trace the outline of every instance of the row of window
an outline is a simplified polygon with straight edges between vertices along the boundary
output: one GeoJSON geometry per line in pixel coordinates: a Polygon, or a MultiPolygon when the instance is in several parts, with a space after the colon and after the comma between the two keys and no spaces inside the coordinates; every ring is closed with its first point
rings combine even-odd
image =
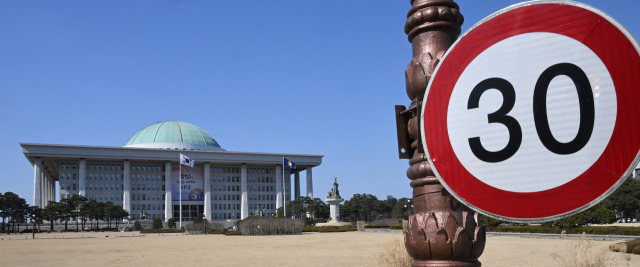
{"type": "Polygon", "coordinates": [[[220,185],[222,186],[211,186],[211,191],[240,191],[240,186],[224,185],[220,185]]]}
{"type": "MultiPolygon", "coordinates": [[[[249,195],[247,200],[254,201],[271,201],[275,200],[275,195],[249,195]]],[[[212,200],[222,200],[239,201],[240,199],[240,195],[212,195],[212,200]]]]}
{"type": "Polygon", "coordinates": [[[275,195],[249,195],[249,200],[256,201],[271,201],[275,199],[275,195]]]}
{"type": "Polygon", "coordinates": [[[239,210],[240,208],[240,204],[213,204],[213,210],[219,210],[217,209],[224,210],[239,210]]]}
{"type": "MultiPolygon", "coordinates": [[[[213,204],[213,210],[240,210],[240,204],[213,204]]],[[[250,204],[249,207],[250,210],[263,209],[274,209],[275,205],[273,204],[250,204]]]]}
{"type": "Polygon", "coordinates": [[[165,195],[154,195],[136,194],[131,194],[131,200],[145,200],[154,201],[159,200],[165,200],[165,195]]]}
{"type": "MultiPolygon", "coordinates": [[[[86,180],[120,180],[120,176],[118,173],[117,175],[111,174],[112,175],[106,174],[95,174],[95,177],[94,174],[89,174],[86,178],[86,180]]],[[[75,173],[74,176],[75,178],[75,173]]]]}
{"type": "MultiPolygon", "coordinates": [[[[122,165],[104,164],[87,164],[86,167],[87,170],[118,170],[124,169],[122,165]]],[[[132,171],[149,171],[153,172],[160,171],[165,171],[165,166],[153,166],[131,165],[132,171]]],[[[240,173],[240,169],[233,167],[212,167],[209,172],[218,173],[240,173]]],[[[250,168],[246,171],[251,174],[275,174],[275,169],[259,168],[250,168]]],[[[77,169],[77,163],[61,163],[60,168],[63,169],[77,169]]],[[[285,170],[285,173],[289,173],[289,170],[285,170]]]]}
{"type": "MultiPolygon", "coordinates": [[[[134,200],[153,200],[151,201],[160,200],[165,200],[165,194],[159,195],[132,194],[131,199],[134,200]]],[[[271,201],[275,200],[275,195],[249,195],[248,197],[250,201],[271,201]]],[[[240,195],[212,195],[212,200],[219,200],[240,201],[240,195]]],[[[108,184],[106,189],[104,189],[101,184],[99,190],[104,190],[109,190],[108,184]]],[[[89,190],[93,190],[93,185],[90,185],[89,190]]],[[[73,191],[77,187],[73,184],[73,191]]],[[[96,184],[96,190],[98,190],[98,186],[96,184]]],[[[64,198],[64,194],[62,194],[61,197],[64,198]]],[[[115,188],[119,188],[118,184],[115,188]]],[[[68,186],[67,190],[71,190],[68,186]]],[[[287,196],[287,200],[289,200],[289,196],[287,196]]],[[[119,196],[116,200],[120,200],[119,196]]],[[[113,185],[111,185],[112,190],[113,190],[113,185]]],[[[87,196],[92,196],[91,194],[87,196]]],[[[62,189],[64,190],[64,186],[62,189]]]]}
{"type": "Polygon", "coordinates": [[[64,184],[60,183],[60,186],[61,190],[65,190],[66,189],[67,191],[72,190],[77,190],[77,184],[64,184]]]}
{"type": "Polygon", "coordinates": [[[143,206],[146,207],[147,210],[165,210],[165,204],[132,204],[131,206],[131,210],[142,210],[143,206]]]}
{"type": "MultiPolygon", "coordinates": [[[[87,170],[100,170],[104,171],[104,170],[108,171],[110,170],[115,171],[119,171],[125,168],[121,165],[105,164],[87,164],[85,168],[87,170]]],[[[131,165],[132,171],[150,171],[154,172],[159,171],[165,171],[165,166],[151,166],[131,165]]],[[[77,163],[61,163],[60,169],[77,169],[77,163]]]]}
{"type": "Polygon", "coordinates": [[[224,177],[212,176],[214,177],[210,177],[210,181],[213,182],[240,182],[240,177],[230,176],[222,176],[224,177]]]}
{"type": "MultiPolygon", "coordinates": [[[[94,174],[89,174],[84,178],[87,180],[120,180],[120,174],[94,174]]],[[[165,175],[131,175],[133,181],[165,181],[165,175]]],[[[211,177],[209,181],[216,182],[240,182],[240,177],[211,177]]],[[[248,182],[267,183],[274,183],[274,177],[248,177],[248,182]]],[[[75,173],[60,173],[60,180],[76,180],[77,174],[75,173]]]]}
{"type": "Polygon", "coordinates": [[[211,167],[210,170],[211,173],[240,173],[240,172],[239,168],[225,167],[211,167]]]}
{"type": "Polygon", "coordinates": [[[78,174],[74,173],[70,173],[64,174],[66,173],[61,173],[60,176],[60,180],[66,180],[64,179],[71,180],[76,180],[76,175],[78,174]]]}
{"type": "MultiPolygon", "coordinates": [[[[89,174],[84,178],[87,180],[120,180],[120,174],[89,174]]],[[[134,181],[165,181],[165,175],[132,175],[131,178],[134,181]]],[[[60,180],[76,180],[77,174],[75,173],[60,173],[60,180]]]]}
{"type": "Polygon", "coordinates": [[[240,195],[212,195],[212,199],[215,200],[229,200],[233,201],[240,200],[240,195]]]}
{"type": "Polygon", "coordinates": [[[247,171],[248,173],[253,174],[273,174],[275,173],[275,169],[268,169],[260,168],[262,169],[254,168],[248,168],[247,171]]]}
{"type": "Polygon", "coordinates": [[[132,175],[131,178],[132,181],[165,181],[165,175],[132,175]]]}
{"type": "MultiPolygon", "coordinates": [[[[121,186],[120,184],[89,184],[84,190],[120,190],[121,186]]],[[[165,185],[146,185],[134,184],[131,189],[145,191],[143,190],[152,191],[165,191],[166,189],[165,185]]],[[[212,191],[239,191],[239,186],[212,186],[212,191]]],[[[273,192],[275,187],[271,186],[250,186],[248,191],[264,191],[273,192]]],[[[60,183],[61,190],[77,190],[77,184],[64,184],[60,183]]],[[[287,187],[287,192],[289,192],[289,187],[287,187]]],[[[122,185],[123,190],[125,185],[122,185]]]]}
{"type": "Polygon", "coordinates": [[[76,164],[66,163],[61,163],[60,168],[61,169],[76,169],[77,167],[77,165],[76,164]]]}
{"type": "MultiPolygon", "coordinates": [[[[84,190],[120,190],[121,186],[120,184],[88,184],[84,190]]],[[[165,185],[145,185],[132,185],[132,190],[138,190],[159,191],[165,191],[165,185]]],[[[77,190],[77,184],[64,184],[60,183],[61,190],[77,190]]],[[[124,188],[124,185],[122,185],[122,188],[124,188]]]]}
{"type": "Polygon", "coordinates": [[[149,166],[131,165],[132,171],[148,171],[152,172],[165,171],[165,167],[163,166],[149,166]]]}
{"type": "Polygon", "coordinates": [[[275,182],[274,177],[248,177],[248,182],[266,183],[273,183],[275,182]]]}
{"type": "Polygon", "coordinates": [[[258,192],[273,192],[275,191],[275,187],[273,186],[249,186],[248,189],[248,191],[253,192],[257,191],[258,192]]]}
{"type": "Polygon", "coordinates": [[[88,194],[87,197],[89,200],[104,201],[118,201],[121,199],[122,195],[118,194],[105,195],[101,194],[100,195],[96,194],[95,195],[91,194],[88,194]]]}
{"type": "Polygon", "coordinates": [[[249,208],[250,210],[267,209],[274,209],[274,204],[249,204],[249,208]]]}
{"type": "MultiPolygon", "coordinates": [[[[121,170],[122,166],[123,165],[119,165],[99,164],[89,164],[85,166],[86,171],[87,170],[116,170],[121,170]]],[[[61,163],[60,165],[60,169],[78,169],[78,165],[75,163],[61,163]]]]}
{"type": "MultiPolygon", "coordinates": [[[[240,168],[230,167],[211,167],[210,170],[211,173],[240,173],[240,168]]],[[[246,173],[253,174],[275,174],[275,169],[261,168],[248,168],[246,173]]]]}
{"type": "Polygon", "coordinates": [[[146,185],[146,188],[145,185],[135,184],[133,185],[132,186],[132,190],[145,190],[145,189],[149,191],[165,191],[165,185],[146,185]]]}
{"type": "MultiPolygon", "coordinates": [[[[216,176],[212,176],[214,177],[210,177],[210,181],[213,182],[240,182],[240,177],[232,176],[221,176],[223,177],[216,176]]],[[[272,177],[247,177],[247,181],[249,182],[260,183],[275,183],[276,180],[272,177]]]]}
{"type": "MultiPolygon", "coordinates": [[[[215,176],[210,178],[212,182],[240,182],[240,177],[233,176],[229,176],[221,177],[215,176]]],[[[248,177],[248,182],[252,182],[273,183],[275,178],[271,177],[248,177]]],[[[132,170],[153,171],[164,171],[164,167],[158,167],[136,166],[132,166],[132,170]]],[[[106,170],[120,170],[120,166],[118,165],[100,165],[100,170],[104,170],[106,166],[106,170]]],[[[76,179],[76,173],[61,173],[61,179],[76,179]]],[[[67,164],[63,164],[61,169],[65,169],[65,165],[67,169],[76,169],[76,165],[67,164]]],[[[103,180],[105,176],[104,174],[95,174],[95,181],[97,179],[103,180]]],[[[153,179],[154,182],[156,179],[156,175],[146,175],[147,180],[153,179]]],[[[132,180],[140,180],[141,175],[132,175],[132,180]]],[[[94,174],[89,174],[85,179],[94,180],[94,174]]],[[[93,170],[93,165],[87,165],[89,170],[93,170]]],[[[118,180],[120,180],[120,176],[118,173],[115,177],[118,180]]],[[[114,174],[110,174],[111,180],[114,180],[114,174]]],[[[165,175],[162,175],[162,181],[166,180],[165,179],[165,175]]],[[[95,165],[96,170],[98,170],[99,165],[95,165]]],[[[145,180],[145,175],[142,175],[142,179],[145,180]]],[[[258,173],[258,169],[249,169],[254,170],[258,173]]],[[[159,182],[160,178],[159,174],[157,179],[159,182]]],[[[109,173],[105,177],[109,178],[109,173]]],[[[235,169],[233,168],[226,168],[229,169],[235,169]]]]}
{"type": "MultiPolygon", "coordinates": [[[[94,190],[95,187],[95,190],[120,190],[121,186],[120,184],[88,184],[88,185],[85,190],[94,190]]],[[[124,185],[122,185],[122,188],[124,188],[124,185]]]]}
{"type": "Polygon", "coordinates": [[[106,164],[108,165],[103,164],[97,165],[99,164],[88,164],[85,169],[88,170],[103,170],[110,171],[108,170],[117,171],[115,170],[120,171],[123,166],[121,165],[112,165],[106,164]]]}

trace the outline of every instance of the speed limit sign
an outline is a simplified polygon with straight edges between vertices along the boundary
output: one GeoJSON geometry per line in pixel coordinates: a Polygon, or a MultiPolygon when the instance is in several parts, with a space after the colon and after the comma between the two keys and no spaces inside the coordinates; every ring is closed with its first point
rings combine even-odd
{"type": "Polygon", "coordinates": [[[423,100],[422,121],[422,144],[436,175],[448,191],[466,205],[490,217],[513,222],[539,222],[559,219],[587,209],[605,198],[621,185],[639,162],[640,144],[640,47],[628,31],[610,16],[588,5],[569,1],[533,1],[512,6],[494,14],[475,25],[456,42],[444,56],[434,74],[423,100]]]}

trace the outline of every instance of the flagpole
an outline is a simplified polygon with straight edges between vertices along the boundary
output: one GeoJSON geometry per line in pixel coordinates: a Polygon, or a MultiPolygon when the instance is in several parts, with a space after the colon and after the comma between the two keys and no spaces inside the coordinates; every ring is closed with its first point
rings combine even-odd
{"type": "Polygon", "coordinates": [[[286,188],[285,190],[286,185],[284,177],[284,167],[285,169],[284,156],[283,158],[283,167],[282,172],[283,188],[282,186],[283,194],[283,212],[284,210],[283,216],[286,217],[286,198],[285,194],[286,192],[286,188]]]}
{"type": "Polygon", "coordinates": [[[179,193],[180,191],[179,200],[179,214],[180,212],[179,219],[179,225],[181,230],[182,228],[182,204],[181,206],[182,198],[182,192],[181,173],[182,157],[182,155],[179,163],[180,167],[179,176],[179,193]]]}

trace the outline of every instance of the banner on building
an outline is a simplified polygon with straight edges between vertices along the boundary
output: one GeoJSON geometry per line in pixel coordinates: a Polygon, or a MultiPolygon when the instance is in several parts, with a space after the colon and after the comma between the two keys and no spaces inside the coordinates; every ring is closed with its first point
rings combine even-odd
{"type": "Polygon", "coordinates": [[[180,166],[172,166],[171,174],[172,192],[172,201],[179,201],[181,195],[183,201],[200,201],[204,200],[204,179],[203,166],[196,166],[192,168],[188,167],[182,167],[182,188],[180,188],[180,181],[179,177],[180,173],[180,166]]]}

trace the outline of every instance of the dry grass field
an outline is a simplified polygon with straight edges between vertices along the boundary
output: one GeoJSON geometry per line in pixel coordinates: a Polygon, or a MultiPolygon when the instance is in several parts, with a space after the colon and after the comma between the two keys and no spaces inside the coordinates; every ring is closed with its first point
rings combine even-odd
{"type": "MultiPolygon", "coordinates": [[[[38,234],[39,238],[57,238],[53,239],[23,240],[28,235],[0,235],[0,260],[2,266],[190,266],[353,266],[373,266],[372,256],[381,251],[383,245],[394,239],[401,238],[400,232],[391,233],[383,232],[348,232],[344,233],[308,233],[292,236],[260,236],[256,237],[212,235],[147,234],[140,237],[131,237],[132,233],[63,233],[64,238],[85,236],[89,235],[96,238],[72,239],[61,239],[62,234],[38,234]]],[[[484,266],[558,266],[551,256],[554,253],[564,253],[567,249],[568,240],[509,237],[490,237],[481,260],[484,266]]],[[[618,253],[617,266],[640,266],[640,256],[618,253]]],[[[592,241],[594,249],[602,249],[615,242],[611,241],[592,241]]]]}

